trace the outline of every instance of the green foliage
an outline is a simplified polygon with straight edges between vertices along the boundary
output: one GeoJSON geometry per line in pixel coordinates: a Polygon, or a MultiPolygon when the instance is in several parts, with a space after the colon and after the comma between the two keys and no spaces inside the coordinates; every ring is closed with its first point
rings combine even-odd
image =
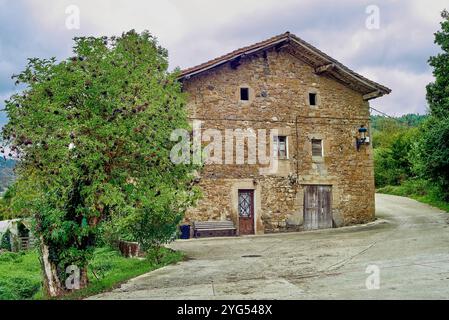
{"type": "Polygon", "coordinates": [[[432,182],[426,180],[418,179],[411,179],[403,182],[400,186],[386,186],[377,190],[378,193],[382,193],[395,195],[409,197],[436,207],[449,212],[449,203],[442,200],[443,190],[439,186],[432,182]]]}
{"type": "Polygon", "coordinates": [[[374,150],[374,162],[375,166],[374,170],[375,176],[375,183],[376,187],[380,187],[388,185],[397,184],[398,182],[397,176],[395,172],[396,168],[393,166],[392,153],[390,149],[386,148],[378,148],[374,150]]]}
{"type": "Polygon", "coordinates": [[[409,154],[416,137],[419,133],[419,129],[402,125],[398,120],[387,118],[380,118],[378,117],[376,121],[376,129],[373,133],[373,138],[375,174],[375,179],[376,187],[382,187],[388,185],[397,185],[404,181],[413,175],[411,168],[410,156],[409,154]]]}
{"type": "Polygon", "coordinates": [[[22,252],[17,253],[15,252],[5,252],[0,255],[0,262],[11,262],[18,263],[22,262],[22,252]]]}
{"type": "MultiPolygon", "coordinates": [[[[169,192],[162,192],[158,199],[157,203],[151,202],[151,199],[143,199],[143,210],[134,211],[121,219],[112,220],[104,224],[104,233],[107,235],[112,235],[110,243],[117,239],[117,237],[123,240],[140,242],[142,250],[147,251],[153,248],[156,248],[175,239],[177,234],[178,226],[182,219],[184,210],[187,208],[181,205],[177,207],[173,207],[173,201],[176,201],[169,192]]],[[[192,200],[185,199],[182,203],[188,205],[192,200]]]]}
{"type": "MultiPolygon", "coordinates": [[[[65,299],[71,299],[80,298],[99,293],[110,289],[131,278],[178,261],[182,260],[182,254],[165,248],[159,249],[159,261],[156,260],[153,254],[149,254],[145,259],[131,259],[122,257],[117,251],[105,247],[96,249],[90,262],[89,267],[90,283],[88,287],[63,297],[65,299]]],[[[29,251],[19,253],[6,253],[0,254],[0,300],[9,299],[42,299],[41,274],[37,251],[29,251]]]]}
{"type": "Polygon", "coordinates": [[[89,265],[89,272],[90,282],[88,287],[74,292],[62,298],[65,299],[77,299],[100,293],[111,289],[132,278],[162,267],[180,261],[183,257],[181,253],[165,248],[158,249],[159,255],[158,261],[151,253],[153,250],[149,250],[149,254],[145,259],[125,258],[116,251],[106,247],[95,250],[93,257],[89,265]]]}
{"type": "Polygon", "coordinates": [[[401,133],[401,132],[405,131],[405,127],[398,122],[398,120],[384,117],[380,118],[377,118],[376,122],[376,126],[373,125],[372,139],[373,143],[373,148],[379,148],[377,147],[385,148],[389,148],[395,140],[401,133]]]}
{"type": "MultiPolygon", "coordinates": [[[[9,229],[8,228],[3,234],[0,241],[0,249],[5,249],[3,250],[11,251],[11,233],[9,229]]],[[[0,256],[0,260],[2,257],[3,256],[0,256]]]]}
{"type": "Polygon", "coordinates": [[[173,129],[189,128],[185,107],[185,98],[176,74],[168,72],[167,51],[158,45],[156,39],[147,32],[141,34],[131,31],[119,37],[104,38],[75,38],[74,57],[58,63],[53,59],[30,59],[25,71],[15,77],[18,83],[26,84],[27,90],[13,96],[5,103],[9,121],[2,131],[5,144],[20,157],[16,170],[15,196],[11,203],[11,210],[22,215],[33,215],[35,219],[35,231],[49,247],[51,261],[62,271],[69,263],[85,267],[93,252],[99,230],[108,231],[109,238],[125,237],[139,239],[145,246],[168,241],[174,224],[195,198],[196,192],[191,186],[193,165],[175,165],[170,160],[170,151],[175,142],[170,141],[170,134],[173,129]],[[135,234],[134,223],[145,224],[144,220],[161,226],[172,225],[159,232],[148,233],[148,237],[158,237],[158,239],[146,239],[143,232],[135,234]],[[99,229],[104,221],[106,227],[99,229]]]}
{"type": "Polygon", "coordinates": [[[385,131],[386,137],[381,129],[378,133],[381,137],[378,143],[379,149],[375,150],[375,166],[376,186],[381,188],[377,191],[411,197],[449,211],[449,85],[449,13],[445,10],[442,14],[441,30],[435,34],[435,43],[441,47],[442,52],[430,58],[429,63],[433,68],[433,73],[435,77],[435,81],[427,86],[427,98],[429,105],[430,115],[423,121],[416,122],[416,117],[408,117],[408,124],[419,123],[417,129],[406,129],[398,128],[385,131]]]}
{"type": "Polygon", "coordinates": [[[429,190],[435,191],[437,189],[428,182],[428,181],[420,179],[410,179],[402,182],[401,186],[391,186],[391,185],[381,188],[376,191],[383,193],[392,194],[402,196],[423,196],[428,194],[429,190]]]}
{"type": "Polygon", "coordinates": [[[430,115],[438,119],[449,119],[449,94],[448,90],[449,86],[449,14],[445,9],[441,15],[443,20],[440,24],[442,29],[435,33],[435,44],[439,45],[441,49],[440,53],[434,56],[430,57],[429,62],[430,65],[433,69],[433,74],[435,78],[434,82],[427,85],[427,100],[429,105],[430,115]]]}
{"type": "Polygon", "coordinates": [[[413,169],[417,176],[427,179],[438,185],[442,191],[441,194],[444,201],[449,201],[449,90],[449,14],[445,9],[442,14],[441,30],[435,33],[435,43],[441,47],[442,52],[430,58],[429,63],[433,68],[433,73],[435,77],[435,81],[427,86],[427,98],[429,105],[430,113],[430,117],[422,127],[421,134],[414,147],[412,155],[413,169]]]}
{"type": "Polygon", "coordinates": [[[427,179],[429,179],[441,187],[443,194],[445,200],[449,201],[449,118],[440,120],[433,117],[423,127],[423,129],[417,141],[413,147],[413,151],[411,155],[413,163],[413,170],[417,176],[427,179]]]}
{"type": "Polygon", "coordinates": [[[390,125],[396,127],[417,127],[427,119],[429,115],[413,114],[407,114],[400,116],[392,118],[381,115],[373,115],[369,118],[371,118],[371,128],[374,130],[378,130],[385,131],[385,126],[390,125]]]}
{"type": "Polygon", "coordinates": [[[417,127],[423,123],[428,117],[427,115],[411,114],[406,114],[399,117],[391,118],[379,115],[371,116],[371,125],[373,141],[373,148],[381,147],[385,147],[389,148],[392,143],[402,134],[408,131],[412,128],[417,127]]]}
{"type": "Polygon", "coordinates": [[[15,277],[7,280],[0,279],[0,300],[20,300],[29,299],[33,297],[38,291],[40,287],[40,284],[33,281],[27,278],[19,277],[15,277]]]}
{"type": "Polygon", "coordinates": [[[124,233],[133,235],[132,240],[136,241],[140,243],[144,251],[148,251],[152,248],[157,248],[163,244],[175,239],[177,228],[182,219],[182,212],[176,213],[170,209],[170,202],[168,202],[162,207],[153,209],[148,206],[145,210],[140,211],[137,215],[129,217],[134,220],[134,223],[126,225],[126,228],[124,233]],[[135,231],[128,230],[126,229],[132,227],[135,231]]]}
{"type": "Polygon", "coordinates": [[[29,216],[28,212],[21,210],[17,210],[19,211],[14,210],[16,198],[15,199],[16,190],[16,186],[17,182],[11,184],[6,190],[3,195],[0,199],[0,216],[3,220],[10,219],[21,218],[29,216]]]}
{"type": "Polygon", "coordinates": [[[41,275],[39,262],[36,250],[24,252],[24,251],[18,253],[10,252],[0,254],[0,300],[9,299],[32,299],[41,287],[41,275]]]}
{"type": "Polygon", "coordinates": [[[398,116],[398,120],[402,123],[410,127],[416,127],[423,123],[428,117],[428,115],[412,114],[406,114],[399,117],[398,116]]]}

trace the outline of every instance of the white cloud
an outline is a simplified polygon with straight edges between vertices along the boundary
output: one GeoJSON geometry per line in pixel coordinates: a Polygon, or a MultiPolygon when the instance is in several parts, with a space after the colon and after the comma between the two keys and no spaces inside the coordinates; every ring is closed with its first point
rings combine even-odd
{"type": "Polygon", "coordinates": [[[360,72],[375,81],[381,81],[392,90],[392,94],[371,101],[371,106],[391,115],[398,115],[410,113],[425,113],[427,105],[425,95],[426,97],[426,85],[434,80],[433,76],[428,73],[421,73],[419,74],[405,70],[394,69],[382,67],[373,67],[360,70],[360,72]]]}
{"type": "MultiPolygon", "coordinates": [[[[47,57],[50,48],[58,55],[68,55],[72,45],[71,38],[76,35],[107,35],[118,34],[129,29],[150,30],[169,51],[171,66],[188,67],[273,35],[290,30],[356,71],[392,88],[394,93],[372,102],[385,111],[398,114],[409,112],[424,112],[426,107],[425,96],[425,85],[433,79],[426,60],[437,49],[433,44],[433,33],[439,28],[440,12],[447,4],[447,0],[379,0],[374,3],[370,0],[349,0],[337,2],[329,0],[318,1],[308,0],[230,0],[226,1],[202,0],[170,0],[166,1],[138,0],[49,0],[23,2],[27,9],[21,16],[34,22],[36,29],[35,46],[43,46],[47,57]],[[380,30],[369,30],[365,28],[366,6],[372,4],[380,6],[380,30]],[[65,10],[68,5],[77,5],[80,9],[81,30],[68,30],[65,26],[66,15],[65,10]]],[[[6,2],[0,0],[0,5],[6,2]]]]}
{"type": "Polygon", "coordinates": [[[440,19],[440,13],[444,8],[449,9],[449,3],[445,0],[435,0],[429,1],[415,0],[411,0],[409,3],[411,14],[417,19],[421,20],[422,22],[435,28],[438,27],[438,22],[440,19]]]}

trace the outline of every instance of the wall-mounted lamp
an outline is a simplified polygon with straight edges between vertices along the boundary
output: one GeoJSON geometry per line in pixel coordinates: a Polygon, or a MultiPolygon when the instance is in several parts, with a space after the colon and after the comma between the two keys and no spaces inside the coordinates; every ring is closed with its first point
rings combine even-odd
{"type": "Polygon", "coordinates": [[[362,124],[358,130],[358,132],[359,136],[356,138],[356,142],[357,150],[359,151],[361,145],[369,143],[369,139],[367,136],[367,127],[366,129],[362,124]]]}

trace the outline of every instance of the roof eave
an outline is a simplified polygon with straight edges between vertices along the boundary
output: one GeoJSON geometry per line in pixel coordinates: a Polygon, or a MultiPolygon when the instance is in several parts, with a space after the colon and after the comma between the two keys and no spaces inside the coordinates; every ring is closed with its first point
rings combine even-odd
{"type": "Polygon", "coordinates": [[[368,87],[373,89],[373,92],[369,93],[378,92],[378,93],[375,97],[371,97],[370,100],[390,93],[392,90],[371,80],[369,80],[354,72],[350,70],[339,62],[338,61],[323,53],[318,49],[305,42],[294,35],[290,35],[290,37],[294,42],[312,53],[316,55],[323,60],[324,72],[330,71],[337,69],[341,72],[347,75],[357,81],[368,87]]]}
{"type": "Polygon", "coordinates": [[[194,70],[189,71],[189,69],[185,70],[185,72],[181,71],[181,73],[178,78],[178,80],[188,79],[190,77],[214,68],[221,65],[239,58],[248,55],[255,53],[259,51],[265,50],[275,46],[290,39],[287,34],[285,36],[277,40],[256,48],[236,54],[232,56],[216,62],[216,63],[198,69],[190,68],[194,70]]]}
{"type": "Polygon", "coordinates": [[[201,65],[182,71],[178,78],[180,80],[188,79],[193,76],[227,63],[244,56],[255,53],[259,51],[266,50],[286,41],[291,41],[305,49],[323,61],[323,65],[331,65],[332,67],[323,71],[322,73],[339,71],[344,74],[350,79],[355,82],[358,83],[372,91],[364,95],[364,100],[369,100],[377,98],[390,93],[392,90],[373,81],[365,78],[357,73],[351,70],[339,62],[308,43],[304,41],[296,36],[286,32],[273,40],[246,51],[244,49],[243,51],[217,61],[207,66],[207,62],[203,67],[201,65]]]}

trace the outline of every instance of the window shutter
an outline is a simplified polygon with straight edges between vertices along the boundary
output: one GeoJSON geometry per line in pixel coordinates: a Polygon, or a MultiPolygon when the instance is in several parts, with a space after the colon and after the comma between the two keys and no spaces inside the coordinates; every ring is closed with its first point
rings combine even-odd
{"type": "Polygon", "coordinates": [[[287,158],[287,140],[286,136],[275,136],[274,135],[273,140],[274,155],[280,158],[287,158]]]}
{"type": "Polygon", "coordinates": [[[323,156],[322,147],[322,140],[316,139],[312,139],[312,156],[318,157],[322,157],[323,156]]]}

